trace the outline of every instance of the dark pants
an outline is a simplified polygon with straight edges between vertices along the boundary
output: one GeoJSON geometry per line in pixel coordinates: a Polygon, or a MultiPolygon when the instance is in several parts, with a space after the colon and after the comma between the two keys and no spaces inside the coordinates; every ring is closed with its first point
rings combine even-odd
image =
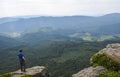
{"type": "Polygon", "coordinates": [[[25,61],[21,62],[20,63],[21,72],[25,72],[25,61]]]}

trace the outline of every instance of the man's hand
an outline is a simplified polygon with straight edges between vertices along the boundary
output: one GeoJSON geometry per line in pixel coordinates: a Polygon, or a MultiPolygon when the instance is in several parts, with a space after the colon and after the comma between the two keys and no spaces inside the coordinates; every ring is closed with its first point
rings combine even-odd
{"type": "Polygon", "coordinates": [[[26,61],[25,57],[23,55],[23,60],[26,61]]]}

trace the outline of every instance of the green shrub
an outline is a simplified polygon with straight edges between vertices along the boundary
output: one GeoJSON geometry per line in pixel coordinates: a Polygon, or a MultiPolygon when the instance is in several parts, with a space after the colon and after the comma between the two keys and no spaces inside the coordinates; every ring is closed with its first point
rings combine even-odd
{"type": "Polygon", "coordinates": [[[10,73],[7,73],[0,75],[0,77],[11,77],[11,74],[10,73]]]}
{"type": "Polygon", "coordinates": [[[103,66],[109,70],[115,71],[119,71],[120,69],[120,64],[115,61],[112,60],[104,54],[104,51],[102,51],[92,56],[93,67],[94,66],[103,66]]]}
{"type": "Polygon", "coordinates": [[[25,74],[24,76],[20,76],[23,77],[33,77],[30,75],[25,74]]]}
{"type": "Polygon", "coordinates": [[[99,77],[120,77],[120,72],[112,71],[105,71],[107,72],[103,72],[99,74],[99,77]]]}

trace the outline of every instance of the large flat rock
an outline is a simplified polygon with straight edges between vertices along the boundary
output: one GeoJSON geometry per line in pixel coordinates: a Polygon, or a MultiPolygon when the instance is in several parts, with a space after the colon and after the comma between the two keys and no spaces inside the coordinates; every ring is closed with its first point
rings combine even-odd
{"type": "Polygon", "coordinates": [[[93,67],[92,66],[87,68],[86,68],[77,73],[72,75],[72,77],[98,77],[100,72],[107,70],[105,68],[101,66],[93,67]]]}
{"type": "Polygon", "coordinates": [[[26,71],[27,72],[22,72],[19,70],[11,73],[12,75],[12,77],[20,77],[26,75],[31,75],[33,77],[49,77],[49,74],[48,69],[43,66],[35,66],[31,68],[27,68],[26,71]]]}
{"type": "Polygon", "coordinates": [[[116,44],[111,44],[107,45],[107,47],[102,50],[106,52],[105,53],[108,57],[117,62],[120,63],[120,44],[118,43],[114,43],[116,44]]]}

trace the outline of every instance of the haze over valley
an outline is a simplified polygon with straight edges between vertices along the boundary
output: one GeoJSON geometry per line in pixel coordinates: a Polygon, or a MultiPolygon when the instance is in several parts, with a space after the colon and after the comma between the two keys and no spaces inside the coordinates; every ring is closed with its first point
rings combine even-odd
{"type": "Polygon", "coordinates": [[[119,37],[120,29],[119,31],[120,24],[119,20],[120,18],[120,14],[118,13],[111,13],[113,14],[109,14],[102,16],[97,17],[87,16],[72,16],[54,17],[51,16],[47,17],[43,17],[45,16],[39,17],[40,16],[36,17],[22,18],[17,17],[12,18],[12,17],[5,18],[1,18],[0,21],[0,34],[4,36],[5,35],[9,37],[17,38],[20,37],[32,34],[42,33],[53,34],[59,35],[71,38],[80,38],[84,40],[91,41],[95,40],[99,41],[103,41],[107,39],[114,39],[115,37],[119,37]],[[104,35],[108,36],[108,38],[104,36],[104,35]]]}
{"type": "Polygon", "coordinates": [[[108,44],[111,43],[119,43],[120,41],[120,13],[110,13],[112,14],[108,14],[101,16],[61,16],[57,17],[53,16],[31,16],[23,17],[25,16],[19,17],[10,17],[0,18],[0,60],[1,58],[0,65],[0,73],[3,73],[16,70],[19,68],[17,62],[18,64],[17,54],[19,50],[19,49],[23,49],[27,59],[27,67],[31,67],[37,65],[42,65],[48,67],[51,72],[51,76],[54,77],[71,77],[73,73],[75,73],[85,67],[90,66],[89,61],[90,57],[108,44]]]}

